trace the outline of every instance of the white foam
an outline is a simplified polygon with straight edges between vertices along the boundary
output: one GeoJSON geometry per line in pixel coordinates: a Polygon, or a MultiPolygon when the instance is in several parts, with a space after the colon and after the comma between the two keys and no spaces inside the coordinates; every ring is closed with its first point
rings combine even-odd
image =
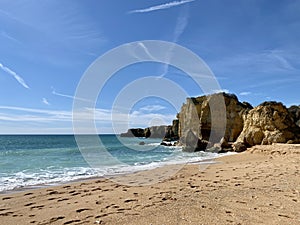
{"type": "Polygon", "coordinates": [[[132,165],[126,165],[126,164],[114,166],[99,168],[80,167],[64,168],[59,169],[59,168],[50,167],[47,169],[31,172],[33,171],[24,171],[18,172],[9,176],[6,174],[0,174],[0,192],[5,191],[31,186],[38,186],[52,184],[56,184],[68,182],[83,179],[103,176],[107,176],[119,174],[124,174],[131,173],[144,170],[149,170],[160,167],[168,165],[181,164],[194,163],[192,162],[203,163],[208,163],[202,161],[212,159],[225,155],[230,155],[235,153],[215,154],[217,153],[184,153],[181,151],[181,147],[167,147],[166,150],[169,149],[172,153],[169,157],[165,157],[160,160],[150,162],[139,162],[132,165]]]}
{"type": "Polygon", "coordinates": [[[0,191],[6,191],[29,186],[33,186],[49,184],[55,184],[69,182],[75,180],[102,176],[104,175],[103,171],[91,168],[85,168],[79,167],[81,168],[71,168],[67,169],[67,168],[59,170],[45,170],[38,172],[33,172],[33,173],[26,171],[18,172],[14,174],[14,176],[7,177],[6,175],[0,177],[0,181],[1,185],[0,187],[0,191]]]}
{"type": "Polygon", "coordinates": [[[146,143],[146,145],[153,146],[160,146],[160,143],[146,143]]]}

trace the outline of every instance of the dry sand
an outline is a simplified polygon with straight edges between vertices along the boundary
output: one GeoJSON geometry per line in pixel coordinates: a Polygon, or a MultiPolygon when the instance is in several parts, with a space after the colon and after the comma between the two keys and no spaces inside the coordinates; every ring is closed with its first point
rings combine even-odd
{"type": "MultiPolygon", "coordinates": [[[[198,165],[187,165],[181,170],[166,180],[149,186],[130,186],[122,185],[103,179],[83,181],[66,185],[44,188],[0,195],[0,224],[6,225],[27,224],[133,224],[153,225],[158,224],[263,224],[300,224],[300,145],[273,145],[271,146],[256,146],[242,153],[217,159],[218,163],[205,167],[198,165]]],[[[163,169],[152,170],[153,174],[162,175],[163,169]]]]}

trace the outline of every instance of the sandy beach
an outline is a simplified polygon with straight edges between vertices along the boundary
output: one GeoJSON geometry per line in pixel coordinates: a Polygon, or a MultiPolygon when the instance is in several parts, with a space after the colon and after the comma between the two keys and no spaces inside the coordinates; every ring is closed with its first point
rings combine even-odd
{"type": "MultiPolygon", "coordinates": [[[[217,163],[207,166],[202,166],[198,164],[186,165],[179,171],[165,180],[151,185],[141,186],[131,186],[119,184],[107,179],[90,180],[67,184],[63,185],[3,194],[0,195],[0,218],[1,224],[40,224],[143,224],[193,224],[197,225],[202,224],[300,224],[300,145],[277,144],[268,146],[255,146],[245,152],[216,159],[217,163]]],[[[162,175],[164,168],[151,171],[154,175],[162,175]]]]}

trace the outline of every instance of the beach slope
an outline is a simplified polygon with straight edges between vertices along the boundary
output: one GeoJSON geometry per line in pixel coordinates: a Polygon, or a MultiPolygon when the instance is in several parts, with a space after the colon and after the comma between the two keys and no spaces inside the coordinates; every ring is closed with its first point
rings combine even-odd
{"type": "MultiPolygon", "coordinates": [[[[255,146],[242,153],[218,158],[215,164],[207,166],[202,166],[198,164],[187,165],[176,174],[161,182],[147,186],[127,186],[118,184],[106,179],[89,180],[63,185],[0,195],[0,218],[1,224],[82,224],[176,224],[296,224],[300,224],[300,145],[275,144],[267,146],[255,146]]],[[[153,173],[160,173],[161,169],[153,170],[153,173]]]]}

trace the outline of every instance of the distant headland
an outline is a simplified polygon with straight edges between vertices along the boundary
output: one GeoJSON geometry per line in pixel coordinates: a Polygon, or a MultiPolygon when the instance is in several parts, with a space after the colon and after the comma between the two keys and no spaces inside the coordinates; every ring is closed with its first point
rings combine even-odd
{"type": "Polygon", "coordinates": [[[183,150],[191,152],[198,151],[225,152],[230,151],[241,152],[254,145],[269,145],[275,143],[286,143],[293,144],[300,143],[300,106],[292,106],[288,108],[280,102],[272,101],[264,102],[256,107],[252,107],[248,102],[240,102],[236,95],[222,92],[214,94],[197,97],[188,98],[181,108],[181,110],[177,115],[177,119],[173,120],[172,125],[153,126],[146,128],[133,128],[128,130],[127,133],[122,133],[120,137],[130,137],[163,138],[162,145],[171,145],[170,142],[175,140],[175,144],[183,146],[183,150]],[[220,97],[224,97],[225,108],[224,112],[216,112],[222,113],[226,112],[225,125],[222,136],[217,136],[218,130],[212,127],[210,103],[212,100],[220,97]],[[212,134],[214,138],[210,138],[212,134]]]}

